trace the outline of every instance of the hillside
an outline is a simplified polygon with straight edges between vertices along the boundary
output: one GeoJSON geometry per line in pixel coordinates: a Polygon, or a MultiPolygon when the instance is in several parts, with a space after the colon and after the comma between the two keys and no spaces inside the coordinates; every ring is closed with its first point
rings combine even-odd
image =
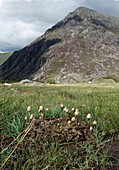
{"type": "Polygon", "coordinates": [[[4,63],[10,56],[11,55],[13,54],[10,52],[7,53],[0,53],[0,65],[4,63]]]}
{"type": "Polygon", "coordinates": [[[7,61],[3,63],[0,67],[0,81],[6,81],[8,80],[13,81],[18,81],[26,78],[33,79],[38,81],[54,83],[63,83],[82,82],[95,81],[102,78],[112,78],[119,77],[119,19],[112,17],[106,16],[95,11],[84,7],[80,7],[73,12],[68,14],[64,19],[48,30],[46,32],[44,35],[38,38],[33,42],[24,48],[20,50],[15,52],[9,57],[7,61]]]}

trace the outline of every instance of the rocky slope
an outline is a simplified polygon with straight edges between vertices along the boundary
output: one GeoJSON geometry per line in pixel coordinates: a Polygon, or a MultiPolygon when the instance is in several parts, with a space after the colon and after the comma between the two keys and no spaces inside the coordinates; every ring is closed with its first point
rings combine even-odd
{"type": "Polygon", "coordinates": [[[22,79],[28,78],[44,82],[44,81],[54,83],[63,83],[82,82],[95,81],[101,78],[119,77],[119,19],[112,17],[106,16],[95,11],[84,7],[80,7],[73,12],[68,14],[65,18],[50,29],[46,31],[46,33],[27,46],[21,50],[13,53],[7,61],[0,66],[0,77],[1,81],[11,80],[12,81],[18,81],[22,79]]]}

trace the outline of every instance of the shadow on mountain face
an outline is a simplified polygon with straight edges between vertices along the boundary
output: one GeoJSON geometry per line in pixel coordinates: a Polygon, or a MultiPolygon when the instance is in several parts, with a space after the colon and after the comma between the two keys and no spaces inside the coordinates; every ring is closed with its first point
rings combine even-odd
{"type": "Polygon", "coordinates": [[[52,46],[62,41],[60,40],[62,39],[57,38],[49,40],[46,40],[45,38],[41,40],[26,47],[19,51],[14,52],[10,57],[4,64],[0,66],[0,80],[4,81],[7,80],[13,80],[18,81],[25,78],[29,78],[32,74],[38,71],[45,63],[47,59],[45,58],[45,54],[49,49],[52,46]]]}

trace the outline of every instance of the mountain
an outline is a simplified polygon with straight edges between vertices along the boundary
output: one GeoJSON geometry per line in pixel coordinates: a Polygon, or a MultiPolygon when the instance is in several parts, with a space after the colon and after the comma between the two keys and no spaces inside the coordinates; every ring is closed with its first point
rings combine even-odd
{"type": "Polygon", "coordinates": [[[94,81],[98,80],[102,78],[114,78],[119,77],[119,19],[111,16],[106,16],[95,11],[84,7],[78,7],[75,11],[70,13],[61,21],[48,30],[46,31],[44,35],[38,38],[30,44],[24,48],[20,50],[15,52],[9,57],[7,61],[3,63],[0,67],[0,81],[17,81],[28,78],[38,81],[54,83],[62,83],[83,82],[94,81]]]}

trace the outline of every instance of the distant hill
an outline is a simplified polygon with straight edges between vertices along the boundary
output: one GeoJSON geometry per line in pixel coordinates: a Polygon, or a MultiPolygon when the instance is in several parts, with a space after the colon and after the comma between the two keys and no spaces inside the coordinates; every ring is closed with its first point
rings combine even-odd
{"type": "Polygon", "coordinates": [[[12,56],[12,52],[7,52],[9,53],[0,53],[0,65],[4,63],[10,56],[11,54],[12,56]]]}
{"type": "Polygon", "coordinates": [[[104,78],[107,79],[115,79],[119,77],[119,19],[114,17],[106,16],[95,11],[84,7],[80,7],[74,11],[70,13],[61,21],[48,30],[46,32],[44,35],[38,38],[33,42],[24,48],[19,51],[14,52],[0,67],[0,78],[2,82],[8,80],[13,81],[17,81],[28,78],[33,79],[38,81],[54,83],[64,83],[83,82],[96,81],[104,78]]]}

